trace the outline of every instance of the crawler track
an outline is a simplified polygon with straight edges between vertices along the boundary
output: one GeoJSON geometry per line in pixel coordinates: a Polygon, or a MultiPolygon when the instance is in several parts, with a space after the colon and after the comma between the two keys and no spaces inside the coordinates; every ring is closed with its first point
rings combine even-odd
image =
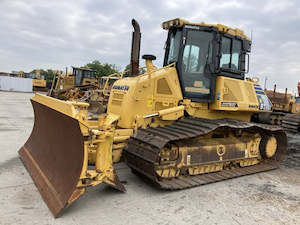
{"type": "Polygon", "coordinates": [[[146,176],[163,189],[169,189],[173,190],[189,188],[232,178],[274,169],[278,168],[283,156],[286,154],[287,146],[287,138],[282,128],[263,124],[258,124],[230,119],[211,120],[207,119],[189,117],[164,127],[140,129],[136,137],[133,137],[129,140],[127,149],[124,152],[125,159],[127,163],[133,170],[146,176]],[[236,167],[232,169],[213,172],[197,175],[180,175],[175,178],[162,178],[157,176],[156,169],[159,165],[159,153],[163,147],[170,143],[177,141],[187,141],[192,138],[203,136],[220,128],[233,129],[243,129],[255,133],[259,132],[263,135],[274,135],[278,141],[278,148],[275,156],[270,159],[264,159],[258,164],[246,167],[236,167]]]}
{"type": "Polygon", "coordinates": [[[300,114],[286,114],[283,118],[282,122],[282,126],[286,131],[295,133],[299,132],[300,126],[300,114]]]}

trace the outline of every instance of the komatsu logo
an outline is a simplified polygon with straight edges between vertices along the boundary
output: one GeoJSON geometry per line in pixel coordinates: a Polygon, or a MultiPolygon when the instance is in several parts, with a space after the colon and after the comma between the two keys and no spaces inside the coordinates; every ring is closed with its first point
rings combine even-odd
{"type": "Polygon", "coordinates": [[[123,90],[128,91],[129,90],[129,86],[127,85],[116,85],[112,87],[112,89],[121,90],[123,90]]]}

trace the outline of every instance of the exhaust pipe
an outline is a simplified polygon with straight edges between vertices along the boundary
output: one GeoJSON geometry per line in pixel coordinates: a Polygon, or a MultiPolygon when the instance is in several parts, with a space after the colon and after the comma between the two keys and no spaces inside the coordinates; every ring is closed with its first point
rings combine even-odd
{"type": "Polygon", "coordinates": [[[138,23],[135,19],[132,19],[132,25],[134,29],[134,30],[132,34],[132,44],[131,53],[130,70],[131,76],[138,76],[139,74],[139,62],[140,50],[140,46],[141,36],[140,27],[138,23]]]}

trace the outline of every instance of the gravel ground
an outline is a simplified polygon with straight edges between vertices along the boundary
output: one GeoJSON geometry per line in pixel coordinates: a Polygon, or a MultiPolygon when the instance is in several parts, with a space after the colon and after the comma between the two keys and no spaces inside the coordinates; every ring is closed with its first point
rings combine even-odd
{"type": "Polygon", "coordinates": [[[159,224],[163,225],[172,224],[253,224],[300,224],[300,135],[289,135],[289,150],[287,159],[283,162],[280,169],[225,181],[180,191],[162,191],[145,182],[131,172],[127,166],[122,163],[117,166],[119,178],[127,182],[126,186],[127,192],[123,194],[105,185],[101,185],[91,188],[58,219],[54,219],[41,197],[30,177],[17,155],[18,149],[22,146],[29,136],[33,125],[33,112],[29,100],[34,95],[26,93],[0,92],[0,147],[1,151],[0,164],[0,224],[90,224],[159,224]]]}

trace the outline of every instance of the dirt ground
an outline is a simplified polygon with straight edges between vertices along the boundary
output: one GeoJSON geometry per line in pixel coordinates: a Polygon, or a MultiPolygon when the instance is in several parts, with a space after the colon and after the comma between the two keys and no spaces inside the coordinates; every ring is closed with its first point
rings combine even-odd
{"type": "Polygon", "coordinates": [[[77,201],[58,219],[54,219],[44,202],[23,165],[18,157],[17,152],[29,137],[33,124],[33,112],[29,100],[34,94],[26,93],[0,92],[0,147],[1,151],[0,164],[0,224],[73,224],[159,224],[164,225],[171,224],[267,224],[300,224],[300,135],[289,134],[289,146],[288,157],[282,164],[281,169],[238,178],[180,191],[162,191],[145,182],[131,172],[127,166],[122,163],[117,166],[117,172],[121,180],[126,182],[127,193],[121,193],[105,185],[100,185],[90,189],[77,201]]]}

